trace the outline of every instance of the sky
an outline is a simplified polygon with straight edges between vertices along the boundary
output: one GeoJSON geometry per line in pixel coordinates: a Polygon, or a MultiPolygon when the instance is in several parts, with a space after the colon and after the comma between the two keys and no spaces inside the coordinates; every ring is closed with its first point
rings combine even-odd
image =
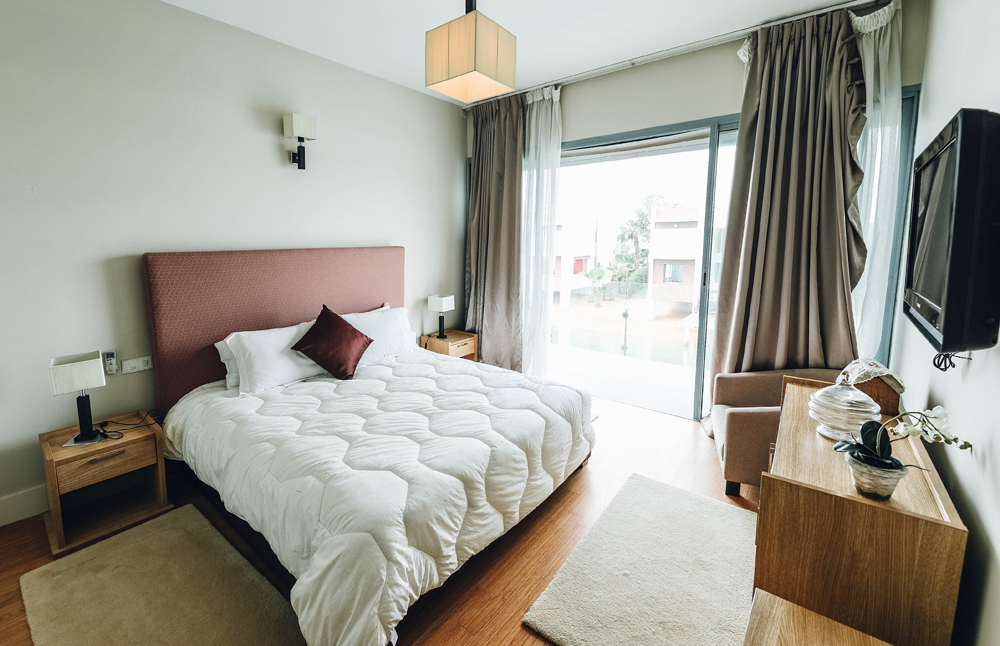
{"type": "MultiPolygon", "coordinates": [[[[617,237],[620,227],[633,217],[646,195],[662,193],[667,204],[676,203],[683,207],[704,207],[705,203],[709,154],[704,149],[563,167],[560,171],[557,207],[557,223],[563,225],[562,234],[573,255],[592,255],[594,251],[594,229],[597,222],[597,258],[603,265],[610,259],[617,244],[617,237]]],[[[720,148],[720,182],[725,160],[732,164],[732,157],[725,148],[720,148]]]]}

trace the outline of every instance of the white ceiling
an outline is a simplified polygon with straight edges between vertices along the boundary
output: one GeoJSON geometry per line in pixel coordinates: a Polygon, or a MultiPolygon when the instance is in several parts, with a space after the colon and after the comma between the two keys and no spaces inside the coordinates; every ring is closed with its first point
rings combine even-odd
{"type": "MultiPolygon", "coordinates": [[[[478,0],[478,9],[517,36],[517,88],[528,87],[800,13],[839,4],[840,0],[478,0]]],[[[424,87],[424,33],[465,13],[464,0],[195,0],[165,0],[169,3],[440,98],[451,100],[424,87]]]]}

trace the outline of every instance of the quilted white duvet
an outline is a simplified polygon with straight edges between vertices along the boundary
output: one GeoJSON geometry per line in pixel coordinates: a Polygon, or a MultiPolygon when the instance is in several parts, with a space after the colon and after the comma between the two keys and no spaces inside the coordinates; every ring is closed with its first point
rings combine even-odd
{"type": "Polygon", "coordinates": [[[351,382],[325,376],[298,382],[251,397],[242,397],[219,381],[193,390],[171,409],[164,424],[168,456],[186,461],[201,480],[218,490],[227,508],[263,534],[285,567],[298,578],[290,596],[306,641],[312,646],[384,646],[408,608],[421,594],[438,586],[470,558],[528,514],[579,466],[594,446],[590,395],[572,387],[418,349],[359,369],[351,382]]]}

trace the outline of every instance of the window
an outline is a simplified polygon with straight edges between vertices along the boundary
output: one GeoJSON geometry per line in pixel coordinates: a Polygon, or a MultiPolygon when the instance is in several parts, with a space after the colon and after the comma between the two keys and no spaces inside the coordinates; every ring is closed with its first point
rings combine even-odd
{"type": "Polygon", "coordinates": [[[663,283],[684,283],[684,264],[663,264],[663,283]]]}
{"type": "Polygon", "coordinates": [[[710,357],[717,289],[709,287],[725,228],[725,214],[731,185],[738,114],[701,121],[563,143],[560,174],[557,222],[561,227],[555,238],[553,255],[574,261],[553,291],[549,372],[554,379],[591,388],[595,395],[700,420],[710,357]]]}
{"type": "Polygon", "coordinates": [[[555,265],[553,273],[554,277],[558,278],[561,277],[562,260],[561,256],[557,256],[555,260],[555,265]]]}

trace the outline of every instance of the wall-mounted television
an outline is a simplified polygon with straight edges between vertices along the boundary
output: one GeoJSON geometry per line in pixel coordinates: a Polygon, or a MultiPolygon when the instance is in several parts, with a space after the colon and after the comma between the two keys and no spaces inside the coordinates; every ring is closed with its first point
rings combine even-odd
{"type": "Polygon", "coordinates": [[[1000,115],[983,110],[962,109],[915,160],[910,208],[908,254],[903,299],[903,311],[939,353],[953,353],[988,348],[997,344],[1000,327],[1000,115]]]}

